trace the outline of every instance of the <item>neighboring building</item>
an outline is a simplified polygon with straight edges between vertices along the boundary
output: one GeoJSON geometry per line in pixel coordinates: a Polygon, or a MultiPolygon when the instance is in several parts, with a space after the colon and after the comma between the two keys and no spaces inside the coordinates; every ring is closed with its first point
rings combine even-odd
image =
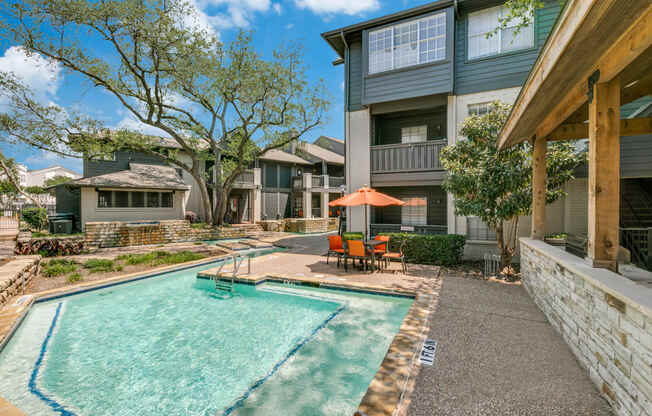
{"type": "Polygon", "coordinates": [[[26,179],[25,186],[35,186],[44,187],[47,180],[57,177],[66,177],[72,179],[77,179],[83,176],[76,172],[61,166],[53,166],[36,170],[30,170],[26,172],[26,179]]]}
{"type": "MultiPolygon", "coordinates": [[[[471,114],[487,112],[492,101],[514,102],[559,14],[560,4],[555,0],[545,0],[543,8],[535,10],[533,22],[515,35],[514,28],[508,28],[487,39],[487,33],[499,26],[499,18],[505,11],[502,0],[441,0],[432,3],[327,32],[321,35],[340,57],[333,64],[344,63],[345,83],[345,143],[347,159],[345,175],[349,193],[365,184],[408,202],[407,206],[369,209],[371,233],[386,231],[465,234],[468,239],[466,254],[473,257],[495,248],[495,233],[476,218],[455,216],[453,199],[440,187],[446,174],[440,163],[439,154],[443,147],[462,139],[459,132],[464,119],[471,114]]],[[[576,215],[575,206],[585,206],[576,200],[586,198],[586,180],[580,179],[567,185],[572,197],[549,206],[548,229],[551,234],[568,231],[581,232],[576,222],[563,219],[576,215]]],[[[363,207],[349,208],[347,228],[361,232],[364,222],[363,207]]],[[[650,111],[649,103],[639,103],[634,112],[650,111]]],[[[529,234],[529,221],[522,221],[521,234],[529,234]]],[[[652,177],[652,163],[648,162],[642,174],[652,177]]],[[[650,161],[647,154],[632,154],[640,160],[650,161]]]]}
{"type": "Polygon", "coordinates": [[[338,154],[344,157],[345,153],[345,144],[343,140],[338,139],[327,136],[321,136],[316,140],[315,140],[314,144],[338,154]]]}
{"type": "MultiPolygon", "coordinates": [[[[200,194],[193,177],[181,169],[169,166],[158,157],[131,150],[115,151],[108,159],[84,159],[83,167],[84,173],[83,178],[56,187],[57,203],[57,213],[70,213],[75,216],[77,229],[83,229],[86,222],[97,221],[138,221],[172,219],[184,219],[186,211],[193,211],[202,221],[206,218],[200,194]],[[143,205],[142,198],[149,198],[151,194],[151,205],[143,205]],[[158,184],[151,175],[160,175],[162,181],[158,184]]],[[[246,223],[257,222],[264,218],[271,219],[304,216],[328,216],[328,211],[311,209],[326,206],[329,199],[342,193],[344,157],[312,144],[299,143],[284,150],[272,150],[263,155],[256,163],[256,167],[246,170],[235,181],[229,197],[225,219],[229,223],[246,223]],[[306,159],[292,152],[303,154],[306,159]],[[333,183],[329,186],[329,176],[333,183]]],[[[169,140],[161,139],[161,146],[176,148],[176,144],[169,140]]],[[[188,157],[181,153],[180,158],[188,157]]]]}

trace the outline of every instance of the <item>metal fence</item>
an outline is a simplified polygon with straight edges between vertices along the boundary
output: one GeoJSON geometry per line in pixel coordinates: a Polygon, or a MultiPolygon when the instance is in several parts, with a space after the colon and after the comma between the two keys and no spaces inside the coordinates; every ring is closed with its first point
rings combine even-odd
{"type": "Polygon", "coordinates": [[[372,235],[383,233],[398,233],[400,232],[422,234],[447,234],[447,225],[413,225],[391,224],[370,224],[370,231],[372,235]]]}
{"type": "Polygon", "coordinates": [[[345,184],[345,179],[346,178],[342,177],[329,176],[329,187],[332,188],[338,188],[345,184]]]}
{"type": "Polygon", "coordinates": [[[312,187],[315,188],[323,188],[325,183],[324,178],[322,175],[312,175],[312,187]]]}
{"type": "Polygon", "coordinates": [[[631,261],[641,267],[648,269],[652,269],[652,228],[620,228],[620,244],[631,252],[631,261]]]}

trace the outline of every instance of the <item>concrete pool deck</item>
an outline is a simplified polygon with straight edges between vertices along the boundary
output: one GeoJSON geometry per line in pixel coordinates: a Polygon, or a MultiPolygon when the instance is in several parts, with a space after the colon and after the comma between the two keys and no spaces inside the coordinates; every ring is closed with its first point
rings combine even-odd
{"type": "MultiPolygon", "coordinates": [[[[411,309],[360,405],[360,415],[611,415],[609,405],[603,400],[562,339],[553,329],[521,286],[470,279],[442,273],[438,267],[410,265],[408,274],[347,272],[336,267],[336,260],[326,265],[324,255],[327,249],[326,236],[301,236],[272,235],[258,239],[285,246],[289,250],[252,259],[252,275],[289,276],[296,280],[403,293],[417,293],[417,307],[411,309]],[[438,342],[434,366],[420,365],[414,354],[426,336],[438,342]]],[[[398,263],[391,266],[398,272],[398,263]]]]}

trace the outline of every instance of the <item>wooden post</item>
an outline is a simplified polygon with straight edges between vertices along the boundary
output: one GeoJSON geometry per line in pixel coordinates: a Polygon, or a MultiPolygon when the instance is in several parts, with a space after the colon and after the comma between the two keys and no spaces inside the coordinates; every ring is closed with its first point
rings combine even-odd
{"type": "Polygon", "coordinates": [[[546,227],[545,228],[546,218],[545,210],[546,204],[546,180],[547,182],[546,162],[547,140],[543,137],[535,137],[533,140],[533,163],[532,167],[533,171],[532,188],[533,193],[532,206],[532,218],[531,239],[543,240],[545,235],[546,227]]]}
{"type": "Polygon", "coordinates": [[[607,268],[617,273],[617,259],[619,248],[619,213],[620,191],[620,79],[617,77],[607,83],[598,83],[593,86],[593,97],[589,105],[589,184],[588,229],[588,255],[593,267],[607,268]]]}

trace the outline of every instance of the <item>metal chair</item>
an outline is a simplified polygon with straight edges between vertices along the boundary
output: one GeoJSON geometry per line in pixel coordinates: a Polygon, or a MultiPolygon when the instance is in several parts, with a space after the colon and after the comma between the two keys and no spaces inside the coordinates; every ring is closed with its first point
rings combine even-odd
{"type": "Polygon", "coordinates": [[[346,271],[348,271],[348,259],[350,258],[354,260],[358,259],[363,263],[365,272],[367,269],[367,264],[370,257],[367,255],[367,251],[362,240],[348,240],[347,245],[348,249],[344,257],[344,266],[346,271]]]}
{"type": "Polygon", "coordinates": [[[385,262],[387,268],[389,267],[389,263],[392,259],[401,261],[402,266],[402,270],[405,275],[408,271],[407,267],[406,258],[404,253],[404,249],[406,244],[406,240],[403,240],[399,248],[399,252],[388,252],[383,255],[382,258],[385,262]]]}
{"type": "Polygon", "coordinates": [[[345,252],[343,246],[343,241],[340,235],[334,236],[328,236],[329,244],[329,249],[327,253],[327,265],[329,262],[329,258],[331,254],[337,257],[337,267],[339,267],[341,257],[345,255],[345,252]]]}

